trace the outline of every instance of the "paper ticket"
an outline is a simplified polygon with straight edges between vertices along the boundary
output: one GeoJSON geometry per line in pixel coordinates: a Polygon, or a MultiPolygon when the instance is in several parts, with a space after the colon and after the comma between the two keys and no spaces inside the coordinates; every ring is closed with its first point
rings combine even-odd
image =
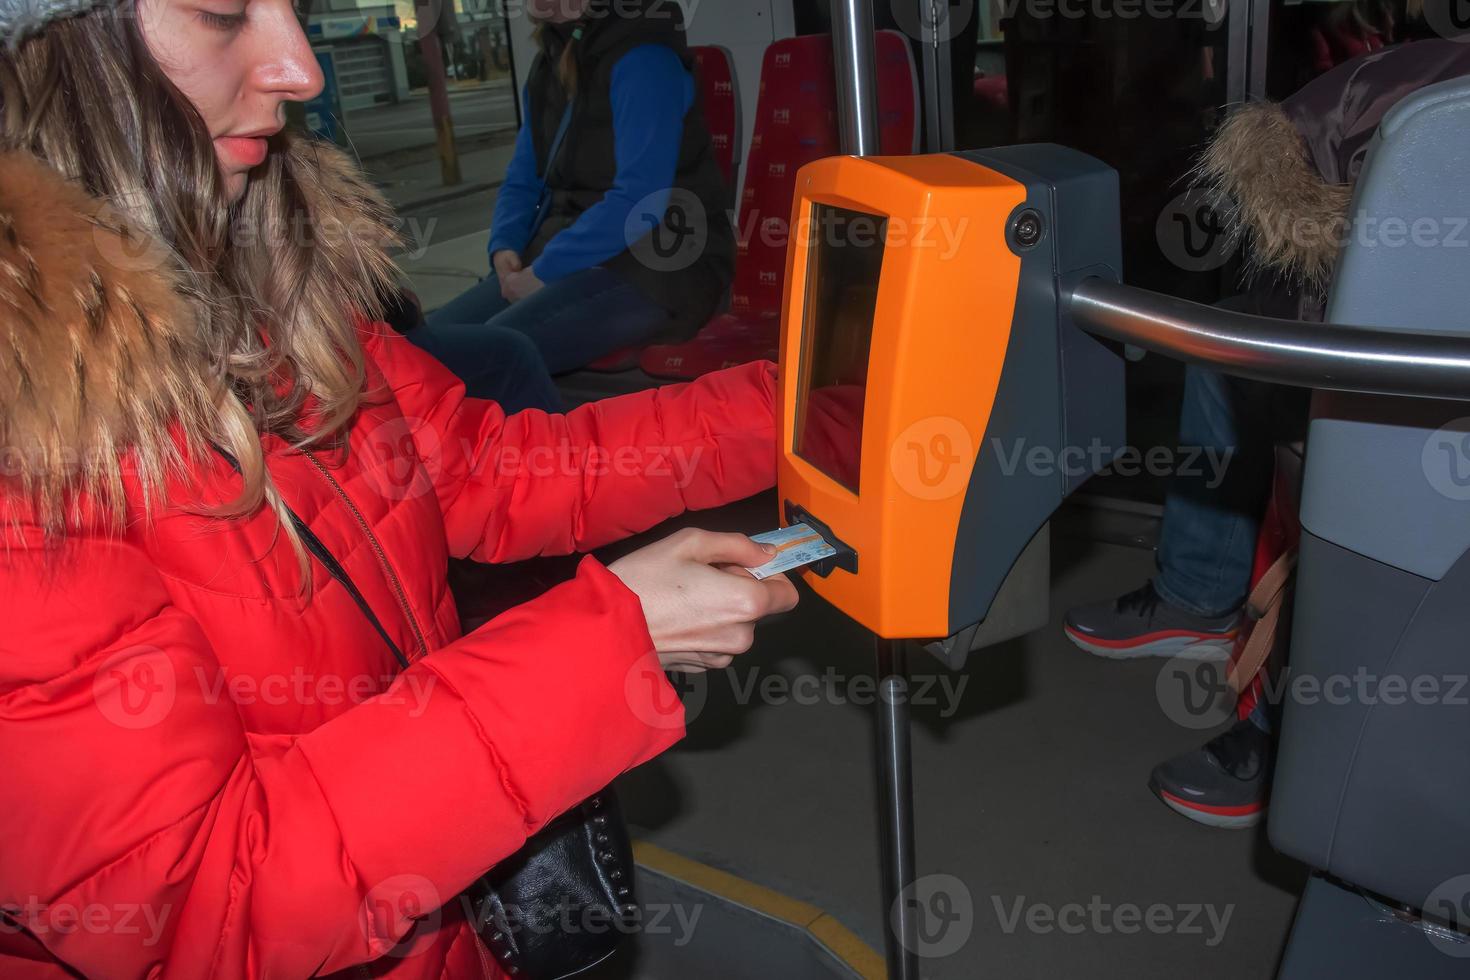
{"type": "Polygon", "coordinates": [[[804,566],[836,554],[835,549],[817,532],[803,522],[773,531],[751,536],[754,541],[775,546],[778,552],[769,562],[749,570],[756,579],[763,579],[804,566]]]}

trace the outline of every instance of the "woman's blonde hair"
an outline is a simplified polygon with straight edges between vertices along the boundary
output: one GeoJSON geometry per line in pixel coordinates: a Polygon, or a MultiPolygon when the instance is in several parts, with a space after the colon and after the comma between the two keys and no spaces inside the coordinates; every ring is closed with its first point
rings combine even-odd
{"type": "MultiPolygon", "coordinates": [[[[132,1],[58,22],[11,52],[0,45],[0,149],[27,151],[101,200],[129,232],[147,235],[158,247],[198,342],[197,381],[203,396],[192,449],[222,448],[237,460],[244,486],[237,500],[208,512],[227,517],[253,513],[263,502],[285,515],[265,465],[261,436],[274,433],[300,448],[336,445],[364,395],[364,357],[356,335],[356,317],[376,319],[397,275],[387,249],[395,242],[392,213],[379,194],[334,149],[286,131],[272,138],[268,161],[253,171],[242,199],[230,203],[205,121],[152,58],[142,38],[132,1]]],[[[170,467],[183,461],[166,448],[138,461],[144,487],[161,487],[170,467]]],[[[116,478],[103,491],[121,488],[116,478]]]]}

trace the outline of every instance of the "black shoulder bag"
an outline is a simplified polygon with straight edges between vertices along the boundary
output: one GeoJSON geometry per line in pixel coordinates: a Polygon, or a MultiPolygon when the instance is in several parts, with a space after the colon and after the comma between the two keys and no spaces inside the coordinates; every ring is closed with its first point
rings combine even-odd
{"type": "MultiPolygon", "coordinates": [[[[615,793],[611,786],[556,819],[467,890],[474,927],[504,972],[525,980],[560,980],[586,970],[610,956],[633,927],[637,913],[633,876],[634,861],[631,842],[615,793]]],[[[410,664],[340,563],[299,516],[287,506],[288,517],[304,546],[346,591],[382,639],[401,669],[410,664]]],[[[238,463],[227,451],[215,448],[238,472],[238,463]]]]}

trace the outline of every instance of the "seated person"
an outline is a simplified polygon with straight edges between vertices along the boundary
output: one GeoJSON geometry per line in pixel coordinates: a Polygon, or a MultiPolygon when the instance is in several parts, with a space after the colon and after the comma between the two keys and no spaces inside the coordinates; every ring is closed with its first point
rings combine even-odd
{"type": "Polygon", "coordinates": [[[439,310],[409,337],[466,381],[471,396],[498,399],[505,374],[495,366],[513,331],[529,340],[552,375],[575,370],[615,350],[695,330],[716,312],[733,276],[734,237],[725,208],[727,191],[698,102],[679,6],[669,0],[620,1],[614,11],[607,0],[531,0],[540,48],[524,92],[524,123],[495,209],[489,250],[493,274],[439,310]]]}
{"type": "MultiPolygon", "coordinates": [[[[1390,107],[1418,88],[1470,73],[1470,46],[1437,37],[1384,49],[1351,60],[1312,82],[1280,105],[1258,103],[1242,107],[1220,128],[1199,169],[1234,205],[1227,216],[1248,242],[1250,264],[1257,273],[1252,291],[1230,305],[1261,315],[1320,320],[1339,244],[1345,239],[1351,190],[1377,126],[1390,107]]],[[[1167,492],[1158,550],[1158,573],[1150,582],[1117,598],[1075,608],[1066,616],[1066,635],[1086,651],[1114,658],[1155,656],[1226,660],[1231,653],[1250,581],[1259,520],[1270,492],[1275,440],[1301,434],[1309,393],[1238,379],[1192,365],[1187,370],[1180,424],[1180,444],[1232,456],[1222,478],[1176,476],[1167,492]]],[[[1247,826],[1259,821],[1269,780],[1271,749],[1269,707],[1262,701],[1250,716],[1200,748],[1156,767],[1150,785],[1168,805],[1191,819],[1217,826],[1247,826]]]]}
{"type": "MultiPolygon", "coordinates": [[[[475,374],[472,395],[494,399],[506,414],[514,414],[526,409],[537,409],[553,414],[565,413],[566,406],[536,347],[525,335],[511,329],[485,326],[476,337],[476,350],[483,360],[480,368],[475,374]]],[[[384,286],[379,297],[384,307],[382,320],[399,333],[407,335],[423,329],[422,307],[418,295],[399,281],[384,286]]]]}

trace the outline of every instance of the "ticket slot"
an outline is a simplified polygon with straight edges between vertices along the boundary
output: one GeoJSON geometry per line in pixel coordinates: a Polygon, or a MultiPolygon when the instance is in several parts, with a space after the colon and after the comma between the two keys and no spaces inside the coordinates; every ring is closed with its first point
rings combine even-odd
{"type": "Polygon", "coordinates": [[[836,550],[836,554],[830,557],[813,563],[804,569],[822,578],[830,576],[834,569],[839,569],[855,575],[858,573],[858,556],[855,550],[842,541],[826,524],[815,518],[803,508],[787,500],[784,504],[784,524],[788,526],[800,523],[805,524],[821,535],[824,540],[836,550]]]}

